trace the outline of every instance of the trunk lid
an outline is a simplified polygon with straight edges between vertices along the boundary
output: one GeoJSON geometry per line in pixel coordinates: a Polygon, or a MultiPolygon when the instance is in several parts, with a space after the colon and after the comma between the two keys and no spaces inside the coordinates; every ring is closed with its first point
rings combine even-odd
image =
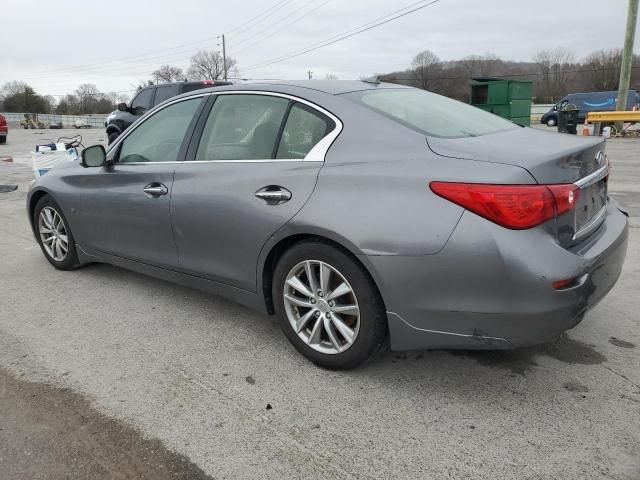
{"type": "Polygon", "coordinates": [[[449,139],[443,138],[427,137],[428,145],[433,152],[441,156],[515,165],[527,170],[538,184],[557,184],[576,183],[580,188],[580,194],[575,209],[558,217],[556,223],[556,235],[560,244],[567,247],[573,245],[593,233],[604,219],[604,209],[607,197],[607,170],[604,139],[597,137],[584,138],[571,135],[546,132],[530,128],[522,128],[481,136],[449,139]]]}

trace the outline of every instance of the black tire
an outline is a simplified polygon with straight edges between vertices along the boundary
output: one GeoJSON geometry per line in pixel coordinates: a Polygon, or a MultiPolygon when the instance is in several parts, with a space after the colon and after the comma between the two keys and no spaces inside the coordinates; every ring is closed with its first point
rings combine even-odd
{"type": "Polygon", "coordinates": [[[45,195],[38,201],[34,210],[34,218],[33,218],[35,234],[37,240],[45,257],[56,269],[63,270],[72,270],[78,267],[79,264],[74,239],[67,220],[60,207],[50,195],[45,195]],[[41,211],[46,207],[53,209],[61,217],[68,240],[67,242],[68,248],[66,255],[63,259],[59,260],[54,259],[45,248],[39,230],[39,219],[41,211]]]}
{"type": "Polygon", "coordinates": [[[557,120],[554,118],[552,117],[547,120],[546,125],[549,127],[553,127],[557,126],[557,120]]]}
{"type": "Polygon", "coordinates": [[[6,142],[7,137],[5,136],[0,136],[0,144],[5,144],[6,142]]]}
{"type": "Polygon", "coordinates": [[[118,132],[112,132],[108,134],[108,145],[110,145],[118,138],[119,134],[118,132]]]}
{"type": "Polygon", "coordinates": [[[348,252],[328,242],[320,240],[306,240],[296,244],[286,251],[279,260],[275,269],[273,278],[272,293],[275,310],[284,333],[298,351],[317,365],[334,370],[344,370],[354,368],[381,352],[387,345],[387,321],[384,304],[377,288],[370,276],[358,261],[348,252]],[[318,260],[326,263],[338,270],[351,287],[359,305],[360,323],[358,334],[350,347],[339,353],[326,353],[320,352],[311,347],[296,333],[287,316],[283,295],[287,276],[294,267],[305,260],[318,260]]]}

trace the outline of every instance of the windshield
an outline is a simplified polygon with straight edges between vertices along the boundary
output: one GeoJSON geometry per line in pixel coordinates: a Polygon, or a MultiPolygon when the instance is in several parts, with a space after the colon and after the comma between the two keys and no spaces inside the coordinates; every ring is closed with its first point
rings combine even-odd
{"type": "Polygon", "coordinates": [[[432,136],[448,138],[473,137],[510,129],[518,128],[518,126],[498,116],[461,102],[423,90],[422,89],[386,89],[361,91],[344,94],[345,97],[367,107],[422,133],[432,136]]]}

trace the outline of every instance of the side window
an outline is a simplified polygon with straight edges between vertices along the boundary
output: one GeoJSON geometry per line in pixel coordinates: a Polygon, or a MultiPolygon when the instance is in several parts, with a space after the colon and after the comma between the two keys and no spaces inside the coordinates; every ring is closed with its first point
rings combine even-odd
{"type": "Polygon", "coordinates": [[[174,104],[162,109],[145,120],[122,141],[118,157],[118,163],[151,162],[166,162],[178,160],[178,154],[185,134],[202,99],[199,97],[174,104]]]}
{"type": "Polygon", "coordinates": [[[166,86],[159,86],[156,88],[156,92],[154,100],[154,106],[159,104],[168,99],[175,96],[179,94],[179,85],[168,85],[166,86]]]}
{"type": "Polygon", "coordinates": [[[235,160],[272,159],[279,130],[289,103],[287,99],[273,96],[252,94],[232,94],[218,96],[207,120],[196,155],[196,160],[235,160]]]}
{"type": "Polygon", "coordinates": [[[153,94],[154,88],[147,88],[140,91],[137,96],[133,99],[131,107],[133,109],[139,108],[145,110],[150,108],[151,99],[153,94]]]}
{"type": "Polygon", "coordinates": [[[277,153],[276,158],[281,159],[303,159],[309,152],[333,127],[333,122],[328,119],[323,115],[301,104],[294,104],[291,109],[284,128],[277,153]]]}

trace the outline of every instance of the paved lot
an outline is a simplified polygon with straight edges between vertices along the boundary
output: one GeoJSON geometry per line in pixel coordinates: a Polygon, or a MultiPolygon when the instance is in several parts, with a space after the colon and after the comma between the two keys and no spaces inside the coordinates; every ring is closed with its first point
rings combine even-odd
{"type": "MultiPolygon", "coordinates": [[[[46,262],[31,235],[24,213],[25,189],[32,173],[20,164],[0,164],[0,183],[17,182],[19,191],[0,195],[0,393],[0,402],[17,406],[0,408],[0,462],[4,478],[39,478],[19,472],[24,464],[51,474],[45,478],[64,478],[62,469],[47,468],[53,462],[71,462],[69,478],[81,478],[76,462],[93,461],[106,449],[118,449],[128,441],[144,450],[149,440],[160,453],[149,462],[173,465],[175,461],[194,462],[180,478],[198,478],[198,467],[214,478],[384,478],[640,479],[640,346],[640,222],[640,140],[612,140],[607,147],[614,166],[611,190],[633,216],[627,264],[617,287],[582,323],[554,344],[511,352],[392,352],[354,372],[328,372],[309,364],[289,345],[273,321],[227,301],[105,265],[95,265],[73,272],[57,272],[46,262]],[[79,429],[78,415],[97,419],[86,435],[94,440],[108,420],[117,422],[109,441],[83,441],[75,444],[90,450],[88,454],[52,458],[50,446],[37,440],[42,436],[64,442],[79,429]],[[38,430],[17,413],[23,409],[38,409],[33,421],[47,427],[38,430]],[[42,405],[21,401],[21,390],[42,394],[42,405]],[[82,409],[60,409],[60,402],[81,402],[82,409]],[[60,387],[73,398],[59,400],[60,387]]],[[[0,147],[0,153],[23,159],[37,133],[12,130],[8,145],[0,147]]],[[[112,466],[121,457],[112,454],[112,466]]],[[[148,472],[140,478],[156,478],[148,472]]]]}

